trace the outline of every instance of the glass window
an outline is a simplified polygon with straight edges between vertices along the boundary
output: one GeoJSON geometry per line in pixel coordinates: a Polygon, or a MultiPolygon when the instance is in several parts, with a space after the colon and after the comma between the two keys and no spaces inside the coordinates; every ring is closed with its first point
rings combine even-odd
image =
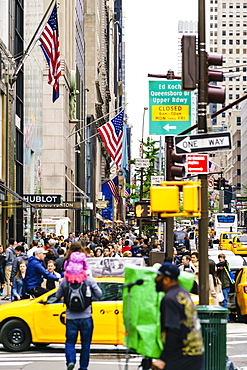
{"type": "Polygon", "coordinates": [[[217,31],[215,31],[214,34],[214,36],[217,36],[217,31]]]}
{"type": "Polygon", "coordinates": [[[247,12],[243,12],[243,17],[247,17],[247,12]]]}
{"type": "Polygon", "coordinates": [[[243,3],[243,8],[247,8],[247,3],[243,3]]]}
{"type": "Polygon", "coordinates": [[[229,94],[229,99],[230,101],[233,97],[233,95],[231,94],[229,94]]]}
{"type": "Polygon", "coordinates": [[[240,31],[236,31],[236,36],[240,36],[240,31]]]}
{"type": "Polygon", "coordinates": [[[210,28],[213,28],[213,24],[211,22],[210,24],[210,28]]]}
{"type": "MultiPolygon", "coordinates": [[[[244,64],[247,63],[247,59],[245,58],[243,58],[243,62],[244,64]]],[[[244,49],[245,51],[246,51],[246,49],[244,49]]],[[[246,53],[246,52],[245,52],[245,53],[246,53]]]]}
{"type": "Polygon", "coordinates": [[[243,23],[243,27],[247,27],[247,22],[244,21],[243,23]]]}
{"type": "Polygon", "coordinates": [[[212,14],[210,17],[210,20],[213,20],[214,18],[212,14]]]}
{"type": "Polygon", "coordinates": [[[222,36],[226,36],[226,31],[224,29],[222,32],[222,36]]]}
{"type": "MultiPolygon", "coordinates": [[[[247,35],[247,31],[243,31],[243,36],[246,36],[247,35]]],[[[244,40],[242,41],[247,41],[245,40],[244,40]]],[[[243,42],[244,44],[246,43],[244,42],[243,42]]]]}
{"type": "Polygon", "coordinates": [[[214,16],[214,19],[217,20],[219,18],[216,16],[214,16]]]}
{"type": "Polygon", "coordinates": [[[238,20],[236,23],[236,27],[240,27],[240,22],[238,20]]]}
{"type": "Polygon", "coordinates": [[[229,36],[233,36],[233,31],[231,29],[229,32],[229,36]]]}
{"type": "Polygon", "coordinates": [[[229,3],[229,8],[233,8],[233,3],[229,3]]]}
{"type": "Polygon", "coordinates": [[[226,49],[222,49],[222,54],[226,54],[226,49]]]}
{"type": "Polygon", "coordinates": [[[210,32],[210,37],[213,37],[213,31],[210,32]]]}
{"type": "Polygon", "coordinates": [[[240,8],[240,3],[236,3],[236,8],[240,8]]]}
{"type": "Polygon", "coordinates": [[[233,54],[233,49],[229,49],[229,54],[233,54]]]}
{"type": "Polygon", "coordinates": [[[240,45],[240,40],[236,40],[236,45],[240,45]]]}
{"type": "Polygon", "coordinates": [[[233,27],[233,22],[229,22],[229,27],[233,27]]]}
{"type": "Polygon", "coordinates": [[[226,13],[224,12],[222,12],[222,17],[226,17],[226,13]]]}
{"type": "Polygon", "coordinates": [[[236,85],[236,90],[240,90],[240,86],[238,85],[236,85]]]}
{"type": "Polygon", "coordinates": [[[211,6],[210,11],[211,12],[213,12],[213,8],[211,6]]]}
{"type": "Polygon", "coordinates": [[[217,52],[217,48],[214,48],[214,52],[217,52]]]}
{"type": "Polygon", "coordinates": [[[222,41],[222,44],[226,44],[226,40],[224,38],[222,41]]]}
{"type": "Polygon", "coordinates": [[[239,72],[240,71],[240,67],[236,67],[236,72],[239,72]]]}
{"type": "Polygon", "coordinates": [[[239,99],[240,95],[238,94],[236,94],[236,99],[239,99]]]}
{"type": "Polygon", "coordinates": [[[222,3],[222,8],[225,9],[226,7],[226,3],[222,3]]]}
{"type": "Polygon", "coordinates": [[[247,80],[246,76],[243,76],[243,81],[247,81],[247,80]]]}
{"type": "Polygon", "coordinates": [[[233,45],[231,44],[233,44],[233,40],[230,39],[229,42],[229,44],[233,45]]]}
{"type": "Polygon", "coordinates": [[[240,17],[240,13],[238,11],[236,14],[237,19],[238,18],[240,17]]]}
{"type": "Polygon", "coordinates": [[[97,283],[102,291],[102,297],[98,299],[94,298],[94,300],[101,301],[118,301],[122,300],[122,292],[123,284],[121,283],[100,282],[97,282],[97,283]]]}
{"type": "Polygon", "coordinates": [[[229,17],[232,18],[233,16],[233,12],[229,12],[229,17]]]}
{"type": "Polygon", "coordinates": [[[236,117],[236,123],[238,126],[241,125],[241,117],[236,117]]]}
{"type": "Polygon", "coordinates": [[[224,22],[226,21],[222,22],[222,27],[226,27],[226,22],[224,22]]]}
{"type": "MultiPolygon", "coordinates": [[[[246,54],[247,53],[247,49],[243,49],[243,54],[246,54]]],[[[245,63],[247,62],[243,60],[243,63],[245,63]]]]}
{"type": "Polygon", "coordinates": [[[233,85],[229,85],[229,90],[233,90],[233,85]]]}
{"type": "Polygon", "coordinates": [[[240,54],[240,49],[236,49],[236,54],[240,54]]]}
{"type": "Polygon", "coordinates": [[[243,72],[246,72],[246,67],[243,67],[243,72]]]}

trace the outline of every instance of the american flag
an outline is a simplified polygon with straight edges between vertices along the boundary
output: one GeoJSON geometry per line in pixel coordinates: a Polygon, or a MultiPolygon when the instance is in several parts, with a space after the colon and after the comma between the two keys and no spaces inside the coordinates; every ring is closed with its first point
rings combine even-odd
{"type": "Polygon", "coordinates": [[[60,53],[59,46],[59,35],[58,31],[57,10],[57,5],[55,5],[47,23],[44,28],[40,37],[41,46],[49,67],[49,73],[48,82],[53,88],[53,101],[54,103],[59,96],[59,82],[58,80],[61,75],[60,53]]]}
{"type": "Polygon", "coordinates": [[[107,183],[113,196],[117,203],[119,201],[120,197],[119,198],[118,187],[118,176],[116,176],[116,177],[109,181],[107,183]]]}
{"type": "Polygon", "coordinates": [[[215,171],[216,167],[216,166],[213,162],[209,161],[208,164],[209,172],[211,172],[211,173],[215,171]]]}
{"type": "Polygon", "coordinates": [[[120,167],[122,158],[122,152],[123,130],[123,126],[124,110],[123,110],[111,120],[105,124],[101,126],[98,130],[107,150],[114,161],[116,163],[117,167],[120,167]]]}

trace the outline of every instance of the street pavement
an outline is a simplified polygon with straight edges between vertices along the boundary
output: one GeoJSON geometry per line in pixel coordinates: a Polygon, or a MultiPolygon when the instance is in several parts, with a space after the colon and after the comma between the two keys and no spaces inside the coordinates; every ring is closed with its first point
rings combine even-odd
{"type": "MultiPolygon", "coordinates": [[[[42,349],[31,346],[30,350],[22,353],[14,353],[6,352],[0,344],[0,369],[13,370],[46,370],[50,369],[55,370],[66,370],[64,351],[64,346],[54,344],[42,349]]],[[[127,370],[125,366],[126,360],[123,346],[102,346],[92,345],[91,350],[92,352],[90,361],[89,370],[127,370]],[[116,354],[112,354],[114,350],[116,354]]],[[[247,370],[247,356],[246,352],[247,334],[247,325],[239,323],[229,323],[227,326],[227,354],[231,361],[235,363],[238,366],[239,370],[247,370]]],[[[142,357],[137,355],[131,355],[128,364],[128,370],[137,370],[141,362],[142,357]]],[[[79,356],[79,345],[77,345],[77,363],[74,369],[78,370],[79,356]]]]}

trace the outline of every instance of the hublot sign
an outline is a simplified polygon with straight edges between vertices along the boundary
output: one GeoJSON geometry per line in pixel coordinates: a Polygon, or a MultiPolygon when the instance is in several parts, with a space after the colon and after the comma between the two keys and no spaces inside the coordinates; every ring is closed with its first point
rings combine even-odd
{"type": "Polygon", "coordinates": [[[60,204],[61,202],[61,195],[57,195],[31,194],[27,194],[23,195],[23,197],[25,200],[32,204],[60,204]]]}

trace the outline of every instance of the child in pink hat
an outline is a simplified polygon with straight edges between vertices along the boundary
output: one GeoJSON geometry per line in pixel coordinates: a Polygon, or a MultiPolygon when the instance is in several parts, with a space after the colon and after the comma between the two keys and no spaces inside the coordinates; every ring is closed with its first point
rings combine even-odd
{"type": "Polygon", "coordinates": [[[64,276],[69,283],[80,283],[82,282],[86,279],[87,275],[86,271],[88,268],[87,259],[86,254],[82,251],[82,247],[81,243],[77,242],[72,242],[70,248],[69,248],[65,258],[64,268],[65,272],[64,276]]]}

